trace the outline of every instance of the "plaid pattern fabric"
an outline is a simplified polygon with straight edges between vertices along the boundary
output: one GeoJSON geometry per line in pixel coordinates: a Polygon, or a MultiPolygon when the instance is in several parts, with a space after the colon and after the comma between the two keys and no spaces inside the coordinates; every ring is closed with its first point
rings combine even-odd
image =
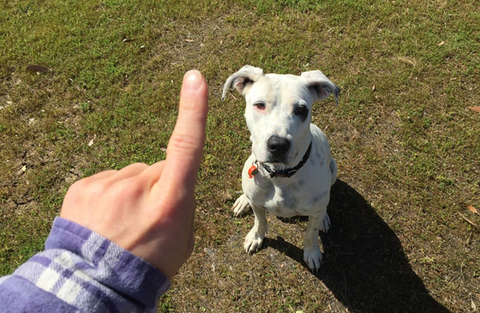
{"type": "Polygon", "coordinates": [[[30,290],[34,287],[39,291],[32,290],[34,295],[45,295],[40,299],[52,298],[47,302],[50,312],[156,312],[156,305],[160,296],[170,287],[170,281],[159,271],[151,265],[98,234],[73,222],[60,218],[56,218],[51,233],[47,239],[45,251],[38,253],[20,267],[10,276],[0,278],[0,298],[3,308],[5,303],[12,306],[12,311],[38,312],[39,304],[33,301],[19,302],[15,292],[26,288],[30,290]]]}

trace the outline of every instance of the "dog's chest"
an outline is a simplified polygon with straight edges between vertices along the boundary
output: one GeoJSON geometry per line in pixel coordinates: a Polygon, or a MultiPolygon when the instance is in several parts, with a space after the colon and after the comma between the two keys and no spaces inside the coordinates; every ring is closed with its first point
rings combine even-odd
{"type": "Polygon", "coordinates": [[[315,209],[315,202],[318,200],[308,194],[305,190],[297,189],[299,188],[298,184],[291,184],[293,185],[279,187],[277,186],[271,186],[273,195],[270,199],[265,202],[263,206],[270,214],[283,217],[290,217],[300,215],[310,215],[315,209]]]}

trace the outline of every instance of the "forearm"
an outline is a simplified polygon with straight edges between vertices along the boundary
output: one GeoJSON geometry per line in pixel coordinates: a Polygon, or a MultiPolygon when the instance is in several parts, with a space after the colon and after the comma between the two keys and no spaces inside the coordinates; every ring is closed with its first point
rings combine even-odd
{"type": "Polygon", "coordinates": [[[43,312],[73,312],[77,311],[94,312],[155,312],[158,299],[170,287],[170,281],[161,273],[148,263],[94,232],[68,220],[57,218],[46,243],[46,249],[33,257],[27,262],[17,269],[13,275],[0,280],[0,303],[7,305],[3,310],[15,312],[43,312]]]}

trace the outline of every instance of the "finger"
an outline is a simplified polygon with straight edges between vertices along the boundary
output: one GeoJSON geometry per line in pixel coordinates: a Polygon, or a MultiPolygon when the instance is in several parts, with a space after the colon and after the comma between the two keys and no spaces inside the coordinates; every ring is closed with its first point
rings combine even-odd
{"type": "Polygon", "coordinates": [[[108,178],[114,175],[119,171],[117,170],[106,170],[83,179],[89,180],[87,181],[91,182],[103,179],[108,178]]]}
{"type": "Polygon", "coordinates": [[[157,182],[159,177],[162,175],[164,167],[166,162],[165,161],[161,161],[156,163],[155,163],[150,166],[144,170],[141,174],[143,176],[149,181],[151,182],[150,189],[157,182]]]}
{"type": "Polygon", "coordinates": [[[204,76],[199,72],[194,70],[186,73],[184,77],[180,97],[180,102],[178,118],[167,148],[167,154],[165,167],[161,179],[156,185],[160,185],[164,189],[167,187],[176,190],[186,190],[193,192],[194,183],[200,163],[202,155],[205,138],[205,127],[208,108],[208,99],[207,86],[204,76]]]}
{"type": "Polygon", "coordinates": [[[111,178],[115,180],[120,180],[132,177],[140,174],[146,169],[150,166],[144,163],[134,163],[123,168],[114,175],[111,178]]]}

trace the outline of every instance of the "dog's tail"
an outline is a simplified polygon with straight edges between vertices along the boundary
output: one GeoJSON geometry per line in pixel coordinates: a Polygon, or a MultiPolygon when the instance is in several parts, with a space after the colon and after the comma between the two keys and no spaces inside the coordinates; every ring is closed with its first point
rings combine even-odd
{"type": "Polygon", "coordinates": [[[330,164],[331,178],[331,184],[332,186],[335,182],[337,177],[338,170],[337,165],[334,159],[332,157],[331,160],[330,164]]]}

